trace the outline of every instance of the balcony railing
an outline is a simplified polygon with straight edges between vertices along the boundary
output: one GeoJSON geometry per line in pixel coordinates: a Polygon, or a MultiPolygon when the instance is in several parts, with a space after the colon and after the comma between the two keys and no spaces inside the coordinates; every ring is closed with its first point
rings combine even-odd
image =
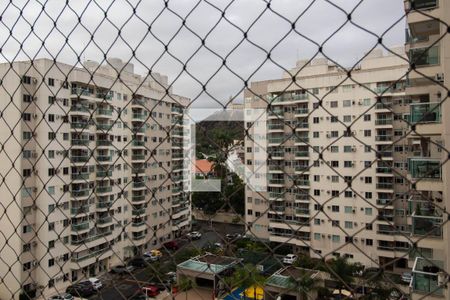
{"type": "Polygon", "coordinates": [[[441,164],[440,160],[436,159],[428,158],[410,158],[408,161],[409,172],[412,178],[418,179],[422,178],[433,179],[441,179],[441,164]]]}
{"type": "Polygon", "coordinates": [[[438,4],[438,0],[411,0],[409,1],[410,5],[410,8],[419,9],[431,9],[437,7],[438,4]]]}
{"type": "Polygon", "coordinates": [[[393,189],[393,183],[377,183],[376,186],[377,189],[393,189]]]}
{"type": "Polygon", "coordinates": [[[375,120],[375,125],[392,125],[393,121],[393,119],[379,119],[375,120]]]}
{"type": "Polygon", "coordinates": [[[77,224],[73,224],[71,225],[71,229],[74,231],[79,231],[89,229],[89,222],[87,221],[82,223],[77,224]]]}
{"type": "Polygon", "coordinates": [[[410,49],[409,54],[409,59],[411,64],[415,63],[414,64],[418,67],[425,66],[439,65],[440,61],[439,46],[433,46],[435,47],[427,48],[418,48],[410,49]]]}
{"type": "Polygon", "coordinates": [[[437,102],[433,103],[424,103],[410,104],[410,119],[412,123],[441,123],[441,104],[437,102]]]}

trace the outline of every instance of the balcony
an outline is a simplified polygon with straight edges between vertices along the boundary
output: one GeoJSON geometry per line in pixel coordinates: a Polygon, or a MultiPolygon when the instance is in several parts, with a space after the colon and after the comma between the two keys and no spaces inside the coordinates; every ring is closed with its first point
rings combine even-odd
{"type": "Polygon", "coordinates": [[[87,189],[73,190],[71,192],[71,196],[76,198],[77,197],[85,197],[89,196],[90,192],[90,190],[88,187],[87,189]]]}
{"type": "Polygon", "coordinates": [[[97,177],[111,177],[112,175],[112,170],[108,170],[110,171],[97,171],[96,174],[97,177]]]}
{"type": "Polygon", "coordinates": [[[85,105],[72,105],[70,111],[73,112],[80,112],[89,113],[89,106],[85,105]]]}
{"type": "Polygon", "coordinates": [[[436,238],[441,239],[443,235],[443,216],[434,216],[420,215],[420,211],[415,211],[412,215],[412,234],[419,236],[425,236],[428,238],[436,238]]]}
{"type": "Polygon", "coordinates": [[[133,140],[132,145],[132,146],[136,146],[141,147],[145,146],[145,142],[143,141],[133,140]]]}
{"type": "Polygon", "coordinates": [[[268,110],[268,117],[271,117],[284,118],[284,111],[281,109],[271,109],[273,110],[268,110]]]}
{"type": "Polygon", "coordinates": [[[183,112],[182,108],[174,107],[172,107],[171,111],[175,113],[182,114],[183,112]]]}
{"type": "Polygon", "coordinates": [[[285,206],[271,206],[270,209],[271,211],[280,212],[284,212],[285,210],[285,206]]]}
{"type": "Polygon", "coordinates": [[[295,171],[298,172],[305,172],[309,171],[310,167],[309,165],[299,165],[295,166],[295,171]]]}
{"type": "Polygon", "coordinates": [[[97,116],[107,117],[111,117],[113,112],[113,110],[111,109],[98,109],[96,112],[97,116]]]}
{"type": "Polygon", "coordinates": [[[269,124],[268,127],[269,130],[284,130],[284,124],[269,124]]]}
{"type": "Polygon", "coordinates": [[[422,10],[429,9],[433,9],[437,7],[438,5],[438,0],[410,0],[409,3],[411,9],[424,9],[422,10]]]}
{"type": "Polygon", "coordinates": [[[269,171],[278,172],[283,172],[284,170],[284,165],[269,165],[268,167],[269,171]]]}
{"type": "Polygon", "coordinates": [[[100,209],[106,209],[104,208],[108,209],[111,208],[114,202],[112,201],[102,201],[97,203],[96,207],[100,209]]]}
{"type": "Polygon", "coordinates": [[[441,104],[437,102],[433,103],[424,103],[410,104],[410,121],[413,123],[441,123],[441,104]]]}
{"type": "Polygon", "coordinates": [[[307,100],[309,99],[309,95],[306,93],[297,94],[289,93],[285,93],[280,95],[275,95],[269,96],[268,101],[274,104],[278,103],[296,101],[307,100]]]}
{"type": "Polygon", "coordinates": [[[295,114],[298,115],[303,114],[307,114],[309,113],[309,109],[307,108],[298,108],[295,110],[295,114]]]}
{"type": "Polygon", "coordinates": [[[384,142],[388,142],[393,140],[393,136],[391,135],[376,135],[375,138],[376,141],[384,142]]]}
{"type": "Polygon", "coordinates": [[[271,144],[280,144],[284,142],[286,140],[285,137],[269,137],[268,139],[268,143],[271,144]]]}
{"type": "Polygon", "coordinates": [[[146,196],[147,195],[132,195],[132,201],[138,202],[143,201],[145,200],[146,196]]]}
{"type": "Polygon", "coordinates": [[[71,259],[71,261],[75,262],[79,262],[90,258],[98,256],[106,252],[111,249],[108,247],[103,248],[98,250],[89,250],[88,253],[81,255],[74,254],[71,259]]]}
{"type": "Polygon", "coordinates": [[[96,189],[96,193],[101,194],[105,193],[109,193],[112,192],[112,186],[107,186],[105,187],[97,187],[96,189]]]}
{"type": "Polygon", "coordinates": [[[295,185],[304,186],[308,186],[310,185],[310,181],[308,180],[295,180],[294,183],[295,185]]]}
{"type": "Polygon", "coordinates": [[[97,155],[96,158],[97,161],[100,162],[111,162],[112,160],[112,156],[108,155],[97,155]]]}
{"type": "Polygon", "coordinates": [[[376,169],[376,173],[381,174],[392,174],[392,168],[390,167],[377,167],[376,169]]]}
{"type": "Polygon", "coordinates": [[[310,211],[309,209],[305,208],[296,208],[295,211],[296,214],[309,215],[310,211]]]}
{"type": "Polygon", "coordinates": [[[440,160],[436,159],[428,158],[409,158],[408,161],[409,173],[413,179],[420,179],[424,178],[429,179],[433,179],[437,180],[441,179],[441,164],[440,160]]]}
{"type": "Polygon", "coordinates": [[[72,231],[80,231],[89,229],[89,221],[87,221],[77,224],[72,224],[71,227],[72,231]]]}
{"type": "Polygon", "coordinates": [[[147,209],[143,208],[141,209],[133,209],[132,211],[132,215],[136,216],[140,215],[145,214],[145,210],[147,209]]]}
{"type": "Polygon", "coordinates": [[[71,145],[76,146],[88,146],[90,142],[91,141],[87,138],[88,139],[72,139],[71,141],[71,145]]]}
{"type": "Polygon", "coordinates": [[[142,121],[146,120],[147,116],[145,114],[141,113],[133,113],[132,116],[132,118],[136,120],[140,120],[142,121]]]}
{"type": "Polygon", "coordinates": [[[71,89],[71,94],[73,95],[82,96],[86,96],[90,97],[92,96],[92,92],[88,89],[79,87],[75,87],[71,89]]]}
{"type": "Polygon", "coordinates": [[[439,287],[438,280],[439,272],[443,269],[444,265],[442,261],[433,260],[427,259],[420,257],[416,257],[413,268],[412,273],[413,276],[411,285],[414,292],[423,293],[425,298],[429,296],[431,297],[434,295],[443,295],[443,289],[439,287]]]}
{"type": "Polygon", "coordinates": [[[135,133],[145,133],[145,127],[141,126],[143,127],[132,127],[132,132],[135,133]]]}
{"type": "Polygon", "coordinates": [[[73,122],[69,124],[72,129],[88,130],[90,125],[92,124],[88,122],[73,122]]]}
{"type": "Polygon", "coordinates": [[[410,49],[409,54],[409,59],[411,64],[414,63],[416,67],[424,67],[438,65],[440,64],[439,47],[440,46],[434,46],[430,48],[418,48],[410,49]]]}
{"type": "Polygon", "coordinates": [[[377,189],[393,189],[393,183],[389,183],[385,182],[387,183],[377,183],[376,186],[377,189]]]}
{"type": "Polygon", "coordinates": [[[307,151],[299,151],[295,152],[295,157],[298,158],[306,158],[304,157],[308,158],[309,156],[309,152],[307,151]]]}
{"type": "Polygon", "coordinates": [[[268,182],[269,180],[269,184],[276,185],[284,185],[285,182],[284,179],[269,179],[268,182]]]}
{"type": "Polygon", "coordinates": [[[70,213],[76,215],[79,214],[89,213],[89,207],[91,206],[87,205],[83,205],[83,206],[76,207],[72,207],[70,211],[72,212],[70,213]]]}
{"type": "Polygon", "coordinates": [[[74,173],[76,174],[72,174],[71,177],[72,180],[88,180],[90,176],[90,173],[78,173],[80,174],[74,173]]]}
{"type": "Polygon", "coordinates": [[[272,192],[269,193],[269,198],[271,198],[279,200],[284,200],[284,193],[272,192]]]}
{"type": "Polygon", "coordinates": [[[109,131],[113,128],[113,124],[105,123],[97,123],[96,126],[97,126],[97,130],[105,131],[109,131]]]}
{"type": "Polygon", "coordinates": [[[132,160],[145,160],[145,155],[143,154],[133,154],[132,156],[132,160]]]}
{"type": "Polygon", "coordinates": [[[393,123],[393,119],[379,119],[375,120],[375,125],[392,125],[393,123]]]}
{"type": "Polygon", "coordinates": [[[106,217],[102,217],[97,219],[97,223],[102,225],[105,224],[111,223],[113,220],[112,216],[108,216],[106,217]]]}
{"type": "Polygon", "coordinates": [[[97,92],[96,94],[96,98],[107,100],[112,100],[112,98],[113,98],[111,93],[109,92],[97,92]]]}

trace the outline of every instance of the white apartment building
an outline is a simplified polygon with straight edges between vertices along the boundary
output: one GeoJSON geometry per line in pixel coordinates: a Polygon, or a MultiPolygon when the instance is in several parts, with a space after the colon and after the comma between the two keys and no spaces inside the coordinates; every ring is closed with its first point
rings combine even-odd
{"type": "Polygon", "coordinates": [[[411,118],[415,123],[415,132],[408,137],[415,148],[410,161],[410,175],[419,194],[411,199],[412,209],[411,216],[413,224],[425,228],[429,234],[417,243],[420,250],[414,257],[413,278],[411,283],[412,299],[450,299],[448,284],[448,272],[450,268],[450,235],[448,221],[448,213],[450,189],[449,179],[450,167],[448,161],[448,150],[450,142],[450,110],[449,101],[450,73],[450,37],[448,24],[450,24],[450,6],[448,1],[440,0],[415,0],[405,2],[405,10],[407,17],[406,51],[412,64],[408,78],[409,83],[406,89],[407,97],[418,103],[411,107],[411,118]]]}
{"type": "Polygon", "coordinates": [[[80,67],[55,62],[48,59],[0,64],[1,83],[0,90],[0,142],[2,146],[0,170],[1,177],[0,238],[0,299],[19,299],[19,294],[26,293],[30,296],[47,296],[62,291],[73,282],[103,273],[128,258],[144,251],[159,247],[189,229],[191,218],[189,195],[183,192],[183,113],[189,99],[173,94],[168,87],[167,77],[155,73],[146,77],[135,74],[133,65],[124,63],[118,59],[109,59],[103,66],[90,60],[80,67]]]}
{"type": "MultiPolygon", "coordinates": [[[[267,176],[267,191],[262,192],[246,189],[246,220],[253,235],[274,243],[291,245],[294,251],[301,251],[313,257],[330,258],[334,255],[347,256],[351,261],[362,263],[368,267],[382,266],[388,271],[399,273],[412,270],[417,256],[433,247],[433,257],[442,257],[446,253],[442,247],[442,212],[436,212],[436,218],[432,220],[422,218],[415,208],[427,195],[442,203],[444,197],[437,186],[442,186],[439,163],[433,162],[424,164],[415,156],[423,142],[411,133],[411,124],[419,128],[424,121],[417,115],[423,102],[436,101],[407,95],[410,85],[407,77],[408,63],[404,48],[394,48],[388,52],[377,49],[368,54],[352,72],[349,80],[346,72],[324,58],[297,62],[297,66],[281,79],[255,82],[244,92],[246,108],[267,108],[267,133],[265,141],[257,138],[246,139],[246,165],[258,177],[267,176]],[[255,160],[253,155],[266,147],[268,154],[267,160],[255,160]],[[420,191],[422,186],[433,186],[433,191],[425,195],[412,189],[413,183],[420,191]],[[258,174],[259,166],[267,162],[267,174],[258,174]],[[419,177],[426,180],[415,183],[419,177]],[[418,247],[412,250],[413,243],[418,247]]],[[[440,155],[442,138],[436,136],[436,143],[427,145],[426,151],[431,155],[440,155]]],[[[439,119],[440,111],[434,116],[439,119]]]]}

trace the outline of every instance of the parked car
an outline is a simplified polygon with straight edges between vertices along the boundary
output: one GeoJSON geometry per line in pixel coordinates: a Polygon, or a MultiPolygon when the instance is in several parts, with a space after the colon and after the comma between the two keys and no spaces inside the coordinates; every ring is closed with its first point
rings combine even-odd
{"type": "Polygon", "coordinates": [[[87,281],[91,283],[94,288],[94,289],[98,290],[102,288],[103,286],[102,282],[97,278],[93,277],[92,277],[87,280],[87,281]]]}
{"type": "Polygon", "coordinates": [[[190,239],[195,240],[201,239],[202,235],[200,232],[196,231],[193,231],[188,233],[187,232],[186,237],[190,239]]]}
{"type": "Polygon", "coordinates": [[[159,288],[155,285],[151,284],[144,287],[142,287],[142,291],[146,296],[151,297],[156,297],[160,292],[159,288]]]}
{"type": "Polygon", "coordinates": [[[135,268],[133,266],[129,265],[128,266],[122,265],[118,265],[113,267],[112,266],[111,273],[113,273],[121,275],[131,273],[135,268]]]}
{"type": "Polygon", "coordinates": [[[154,249],[155,250],[152,250],[143,254],[143,258],[146,260],[152,261],[156,261],[160,259],[162,256],[162,252],[158,250],[154,249]]]}
{"type": "Polygon", "coordinates": [[[297,260],[297,256],[293,254],[287,254],[283,259],[283,263],[286,264],[292,264],[297,260]]]}
{"type": "Polygon", "coordinates": [[[167,242],[163,244],[163,247],[169,250],[177,250],[179,249],[179,245],[178,245],[177,241],[173,240],[168,242],[167,242]]]}
{"type": "Polygon", "coordinates": [[[403,272],[401,278],[402,281],[408,284],[410,284],[412,278],[412,274],[409,272],[403,272]]]}
{"type": "Polygon", "coordinates": [[[90,282],[86,281],[82,282],[80,282],[70,286],[66,288],[66,293],[68,293],[77,297],[83,298],[87,298],[95,294],[96,290],[90,282]]]}
{"type": "Polygon", "coordinates": [[[215,244],[214,242],[214,247],[218,248],[223,249],[223,245],[221,243],[217,242],[215,244]]]}
{"type": "Polygon", "coordinates": [[[148,266],[148,264],[145,260],[144,258],[140,257],[134,257],[136,258],[132,258],[128,263],[129,266],[132,266],[136,268],[142,268],[148,266]]]}
{"type": "Polygon", "coordinates": [[[74,298],[71,294],[67,293],[60,293],[62,294],[55,295],[47,299],[50,300],[73,300],[74,298]]]}
{"type": "Polygon", "coordinates": [[[168,272],[165,274],[168,279],[168,281],[172,282],[170,283],[175,283],[177,281],[177,277],[176,272],[168,272]]]}
{"type": "Polygon", "coordinates": [[[232,233],[230,234],[226,234],[226,236],[225,236],[227,240],[237,240],[242,238],[242,235],[238,233],[232,233]]]}
{"type": "Polygon", "coordinates": [[[135,295],[130,298],[130,300],[147,300],[149,299],[147,295],[142,293],[138,293],[140,294],[135,295]]]}

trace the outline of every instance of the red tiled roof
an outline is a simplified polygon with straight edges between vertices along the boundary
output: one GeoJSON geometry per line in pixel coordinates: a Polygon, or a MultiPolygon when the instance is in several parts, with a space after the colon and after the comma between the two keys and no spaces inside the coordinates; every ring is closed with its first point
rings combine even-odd
{"type": "Polygon", "coordinates": [[[206,159],[199,159],[201,160],[196,160],[195,169],[195,173],[202,173],[206,175],[207,174],[212,172],[213,167],[213,163],[209,161],[206,159]]]}

